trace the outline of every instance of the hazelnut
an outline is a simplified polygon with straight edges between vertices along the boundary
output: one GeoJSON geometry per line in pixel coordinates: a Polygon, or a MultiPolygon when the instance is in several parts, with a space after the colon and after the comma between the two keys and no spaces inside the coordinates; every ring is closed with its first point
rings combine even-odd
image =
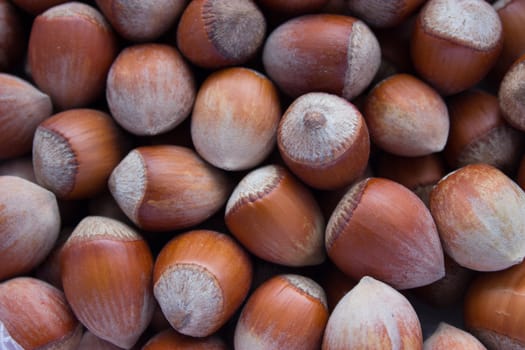
{"type": "Polygon", "coordinates": [[[91,197],[101,192],[106,186],[107,180],[113,169],[119,163],[124,151],[121,133],[111,117],[103,112],[90,109],[73,109],[56,114],[42,122],[38,127],[34,136],[32,157],[35,176],[38,183],[54,192],[61,199],[78,199],[91,197]]]}
{"type": "Polygon", "coordinates": [[[373,33],[364,22],[349,16],[326,14],[314,14],[293,18],[278,26],[269,36],[265,44],[262,58],[265,69],[270,78],[275,81],[282,91],[291,97],[296,98],[308,92],[325,92],[339,95],[349,100],[359,95],[371,82],[380,66],[381,58],[379,43],[373,33]]]}
{"type": "Polygon", "coordinates": [[[450,325],[446,323],[441,322],[438,327],[430,337],[426,339],[423,345],[423,350],[440,350],[444,349],[451,350],[486,350],[486,347],[477,339],[469,333],[456,327],[450,325]]]}
{"type": "Polygon", "coordinates": [[[256,169],[247,174],[238,184],[231,195],[227,203],[225,213],[225,223],[230,231],[251,253],[265,260],[287,266],[299,266],[316,265],[322,263],[325,258],[325,254],[323,242],[324,234],[324,219],[319,207],[310,191],[303,185],[285,168],[275,165],[268,165],[256,169]]]}
{"type": "Polygon", "coordinates": [[[87,106],[103,95],[107,73],[117,53],[116,39],[109,24],[98,10],[88,5],[78,2],[69,2],[53,7],[36,17],[32,26],[28,48],[28,60],[31,74],[37,86],[43,91],[50,96],[55,107],[62,110],[87,106]]]}
{"type": "Polygon", "coordinates": [[[153,267],[153,257],[147,244],[141,236],[128,226],[110,218],[87,216],[77,225],[62,248],[60,258],[61,279],[66,297],[76,316],[88,330],[98,337],[122,348],[131,348],[150,323],[155,306],[151,288],[153,267]]]}
{"type": "Polygon", "coordinates": [[[189,3],[182,15],[177,30],[177,44],[183,55],[193,63],[201,67],[214,68],[243,64],[253,57],[262,46],[266,32],[266,19],[255,3],[251,0],[194,0],[189,3]]]}
{"type": "Polygon", "coordinates": [[[501,22],[496,12],[488,2],[481,0],[429,0],[418,14],[411,41],[411,54],[414,66],[419,75],[437,89],[442,94],[449,95],[461,92],[471,87],[483,79],[495,63],[501,51],[503,39],[501,22]]]}
{"type": "Polygon", "coordinates": [[[473,270],[482,271],[495,271],[505,269],[522,261],[525,256],[525,192],[514,182],[503,173],[490,165],[480,163],[465,166],[451,173],[440,180],[431,193],[430,200],[430,209],[436,223],[446,253],[460,265],[473,270]]]}
{"type": "Polygon", "coordinates": [[[5,0],[0,0],[0,71],[6,71],[12,69],[23,57],[27,43],[27,37],[24,26],[23,18],[16,7],[9,1],[5,0]]]}
{"type": "Polygon", "coordinates": [[[318,284],[309,278],[293,274],[275,276],[258,287],[250,296],[243,308],[235,329],[234,340],[235,349],[306,349],[320,349],[322,337],[329,315],[324,291],[318,284]]]}
{"type": "Polygon", "coordinates": [[[49,97],[28,82],[13,75],[0,73],[0,94],[2,98],[0,102],[0,159],[13,158],[30,153],[32,145],[34,133],[40,123],[51,115],[53,106],[49,97]]]}
{"type": "Polygon", "coordinates": [[[445,276],[443,251],[441,246],[437,229],[430,212],[422,201],[415,194],[405,187],[393,181],[381,178],[367,178],[353,185],[343,197],[332,214],[326,227],[325,244],[328,255],[337,267],[346,274],[357,280],[365,276],[370,276],[388,283],[397,289],[406,289],[427,285],[445,276]]]}
{"type": "Polygon", "coordinates": [[[107,80],[106,95],[109,108],[114,119],[126,130],[136,135],[155,135],[169,131],[176,127],[190,114],[195,97],[196,91],[194,79],[190,69],[176,49],[167,45],[155,44],[143,44],[127,47],[121,52],[113,63],[109,72],[107,80]]]}
{"type": "Polygon", "coordinates": [[[158,333],[148,340],[148,341],[142,348],[142,350],[168,350],[172,349],[183,350],[226,350],[227,346],[223,340],[217,336],[213,336],[202,338],[195,338],[183,335],[172,329],[167,329],[158,333]]]}
{"type": "Polygon", "coordinates": [[[211,216],[221,208],[227,200],[231,187],[229,180],[223,172],[211,166],[202,160],[193,150],[179,146],[163,145],[139,147],[133,150],[115,167],[109,179],[109,189],[121,209],[134,224],[143,229],[153,231],[167,231],[188,227],[199,224],[211,216]]]}
{"type": "Polygon", "coordinates": [[[277,140],[279,151],[288,168],[305,183],[313,187],[323,189],[337,189],[348,185],[364,172],[367,165],[370,151],[370,144],[367,126],[363,117],[356,107],[346,100],[338,96],[325,93],[308,93],[295,100],[285,112],[280,122],[277,135],[277,140]]]}
{"type": "MultiPolygon", "coordinates": [[[[0,329],[4,327],[8,334],[19,347],[8,347],[4,349],[46,349],[75,350],[82,335],[82,326],[75,317],[62,292],[56,288],[43,281],[30,277],[16,277],[0,284],[0,329]]],[[[2,337],[2,349],[6,345],[2,337]]]]}
{"type": "Polygon", "coordinates": [[[403,22],[419,8],[426,0],[360,0],[347,0],[349,12],[374,27],[393,27],[403,22]]]}
{"type": "Polygon", "coordinates": [[[270,153],[274,149],[278,124],[281,116],[281,111],[278,93],[272,82],[262,74],[250,69],[237,67],[225,69],[215,72],[206,79],[199,89],[191,119],[191,136],[197,152],[207,161],[217,167],[227,170],[243,170],[252,168],[262,162],[270,153]]]}
{"type": "Polygon", "coordinates": [[[525,90],[525,54],[524,54],[514,62],[514,63],[506,73],[499,87],[498,95],[499,103],[505,119],[510,125],[519,130],[525,131],[525,100],[523,97],[523,93],[525,90]]]}
{"type": "Polygon", "coordinates": [[[54,246],[59,234],[61,220],[55,195],[51,192],[34,183],[15,176],[0,176],[0,235],[1,239],[0,244],[0,280],[28,273],[34,268],[43,262],[54,246]]]}
{"type": "Polygon", "coordinates": [[[153,282],[154,294],[166,318],[175,330],[185,335],[196,337],[205,337],[213,334],[228,321],[233,314],[240,306],[248,292],[252,281],[252,265],[249,257],[244,251],[232,238],[216,231],[201,230],[187,232],[176,237],[166,244],[159,254],[155,263],[153,282]]]}
{"type": "Polygon", "coordinates": [[[445,147],[449,131],[449,119],[447,107],[439,94],[431,87],[414,76],[406,74],[396,74],[385,79],[376,85],[366,98],[363,113],[368,126],[372,142],[386,151],[397,155],[411,157],[422,156],[441,151],[445,147]]]}

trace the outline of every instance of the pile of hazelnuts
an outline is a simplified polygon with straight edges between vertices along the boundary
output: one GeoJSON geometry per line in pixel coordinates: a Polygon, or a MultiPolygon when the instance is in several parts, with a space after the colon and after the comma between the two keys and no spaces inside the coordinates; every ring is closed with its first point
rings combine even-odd
{"type": "Polygon", "coordinates": [[[0,349],[329,349],[525,349],[525,120],[525,0],[101,0],[80,2],[59,0],[0,0],[0,349]],[[429,310],[452,309],[460,315],[458,324],[437,318],[429,328],[416,304],[429,310]]]}

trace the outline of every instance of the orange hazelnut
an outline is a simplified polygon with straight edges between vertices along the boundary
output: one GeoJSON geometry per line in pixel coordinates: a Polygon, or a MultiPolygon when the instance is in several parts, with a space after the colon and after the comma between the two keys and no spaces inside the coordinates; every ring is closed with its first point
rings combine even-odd
{"type": "Polygon", "coordinates": [[[349,100],[357,96],[368,87],[380,66],[381,58],[379,43],[373,33],[364,22],[349,16],[326,14],[317,14],[298,17],[291,19],[277,27],[270,35],[265,44],[262,58],[265,69],[270,78],[275,81],[284,93],[295,98],[308,92],[326,92],[339,95],[349,100]]]}
{"type": "Polygon", "coordinates": [[[516,167],[524,145],[522,133],[511,127],[505,120],[502,115],[497,97],[480,90],[471,90],[453,97],[449,100],[448,104],[451,122],[450,133],[444,152],[445,157],[451,167],[456,168],[475,163],[485,163],[506,171],[513,171],[516,167]]]}
{"type": "Polygon", "coordinates": [[[363,117],[356,107],[346,100],[338,96],[325,93],[308,93],[295,100],[285,112],[280,122],[277,134],[277,142],[279,151],[284,161],[290,170],[305,183],[313,187],[323,189],[337,189],[348,185],[364,172],[367,165],[370,151],[370,144],[367,126],[363,117]]]}
{"type": "Polygon", "coordinates": [[[523,97],[523,92],[525,89],[525,54],[524,54],[514,62],[514,63],[506,73],[499,87],[498,95],[499,103],[505,119],[510,125],[521,131],[525,131],[525,100],[523,97]]]}
{"type": "Polygon", "coordinates": [[[33,143],[33,163],[35,176],[39,184],[49,189],[62,199],[73,199],[88,198],[102,191],[106,186],[107,180],[113,169],[121,159],[123,152],[122,135],[111,117],[103,112],[90,109],[73,109],[53,115],[40,124],[35,133],[33,143]]]}
{"type": "Polygon", "coordinates": [[[187,4],[187,0],[96,0],[97,5],[107,18],[115,30],[125,39],[136,42],[153,41],[169,30],[171,26],[173,26],[187,4]]]}
{"type": "Polygon", "coordinates": [[[62,292],[56,288],[40,280],[29,277],[19,277],[0,283],[0,329],[4,328],[7,333],[18,346],[11,347],[4,343],[5,337],[1,338],[0,348],[5,349],[11,349],[15,350],[24,349],[42,349],[75,350],[82,335],[82,327],[71,310],[62,292]]]}
{"type": "Polygon", "coordinates": [[[340,270],[356,280],[368,275],[388,283],[397,289],[413,288],[429,284],[445,276],[443,253],[435,223],[427,207],[415,194],[405,187],[393,181],[381,178],[367,178],[353,185],[341,200],[329,219],[326,229],[325,244],[329,257],[340,270]]]}
{"type": "Polygon", "coordinates": [[[2,0],[0,2],[0,71],[6,71],[12,69],[23,57],[27,42],[23,19],[16,7],[12,5],[10,1],[2,0]]]}
{"type": "Polygon", "coordinates": [[[14,4],[30,14],[37,15],[54,6],[67,2],[69,0],[37,0],[39,1],[31,0],[10,0],[14,4]]]}
{"type": "Polygon", "coordinates": [[[263,44],[266,32],[266,19],[255,3],[251,0],[195,0],[190,2],[184,11],[179,22],[177,32],[177,44],[183,55],[193,63],[201,67],[210,68],[217,68],[226,66],[239,65],[246,62],[254,56],[263,44]]]}
{"type": "Polygon", "coordinates": [[[525,30],[525,0],[498,0],[493,3],[493,7],[497,12],[502,24],[503,36],[503,48],[493,69],[492,73],[498,81],[502,78],[515,60],[525,53],[525,37],[522,35],[525,30]]]}
{"type": "Polygon", "coordinates": [[[55,106],[60,109],[67,109],[86,106],[103,95],[107,73],[117,53],[116,39],[109,25],[98,10],[88,5],[78,2],[67,2],[67,3],[50,8],[36,18],[33,23],[30,36],[28,50],[28,60],[31,73],[36,85],[43,91],[50,96],[55,106]]]}
{"type": "Polygon", "coordinates": [[[280,103],[277,90],[269,79],[254,70],[236,67],[218,71],[209,76],[201,86],[197,95],[191,119],[191,136],[197,152],[207,161],[217,167],[227,170],[243,170],[254,167],[263,161],[275,147],[276,132],[281,114],[280,103]]]}
{"type": "Polygon", "coordinates": [[[155,305],[151,288],[153,267],[153,257],[145,240],[130,227],[112,219],[101,217],[87,216],[78,224],[62,248],[60,258],[61,277],[64,290],[67,299],[77,317],[87,329],[98,337],[123,348],[129,348],[133,346],[151,321],[155,305]]]}
{"type": "Polygon", "coordinates": [[[458,328],[442,322],[430,337],[426,339],[423,345],[423,350],[441,350],[445,349],[450,350],[486,350],[486,347],[477,339],[474,336],[467,332],[458,328]]]}
{"type": "Polygon", "coordinates": [[[6,159],[24,155],[31,152],[33,137],[36,129],[40,123],[51,115],[52,111],[52,106],[50,98],[45,94],[29,83],[13,75],[5,74],[0,73],[0,94],[3,98],[0,102],[0,159],[6,159]]]}
{"type": "Polygon", "coordinates": [[[385,153],[381,153],[375,158],[376,174],[379,177],[383,177],[395,181],[413,191],[425,204],[428,208],[430,193],[435,184],[445,176],[446,172],[445,166],[441,157],[437,154],[430,154],[425,156],[415,157],[405,157],[393,155],[385,153]]]}
{"type": "Polygon", "coordinates": [[[416,11],[427,0],[371,0],[349,0],[347,5],[350,11],[350,13],[361,19],[373,27],[392,27],[401,23],[416,11]]]}
{"type": "Polygon", "coordinates": [[[496,12],[488,2],[481,0],[429,0],[420,12],[417,18],[411,41],[411,54],[415,68],[421,77],[432,85],[441,93],[445,95],[450,95],[466,90],[482,80],[495,63],[501,51],[503,38],[501,22],[496,12]]]}
{"type": "Polygon", "coordinates": [[[0,280],[27,273],[41,263],[51,251],[58,237],[60,228],[60,216],[55,195],[42,187],[19,177],[11,176],[0,176],[0,238],[0,280]]]}
{"type": "Polygon", "coordinates": [[[443,178],[435,187],[430,196],[430,209],[437,225],[444,248],[447,254],[459,264],[470,269],[480,271],[495,271],[505,269],[522,261],[525,256],[525,192],[514,182],[503,173],[490,165],[480,163],[465,166],[443,178]]]}
{"type": "Polygon", "coordinates": [[[449,118],[446,104],[438,93],[431,87],[414,76],[406,74],[396,74],[385,79],[376,85],[366,98],[363,113],[368,126],[372,142],[381,148],[393,154],[410,157],[422,156],[441,151],[445,146],[449,131],[449,118]]]}
{"type": "Polygon", "coordinates": [[[264,283],[253,292],[244,306],[235,329],[234,346],[238,349],[319,349],[322,341],[322,337],[329,315],[324,291],[318,284],[309,278],[298,275],[288,274],[274,277],[264,283]]]}
{"type": "Polygon", "coordinates": [[[178,146],[164,145],[139,147],[133,150],[121,161],[111,174],[109,181],[109,189],[119,206],[132,222],[142,229],[153,231],[167,231],[188,227],[199,224],[211,216],[221,208],[227,200],[231,187],[228,179],[223,172],[211,166],[202,160],[193,150],[178,146]]]}
{"type": "Polygon", "coordinates": [[[343,349],[417,349],[421,350],[423,343],[421,326],[417,314],[408,300],[401,294],[390,286],[371,277],[366,276],[362,278],[356,286],[346,294],[336,306],[329,318],[324,335],[322,350],[343,349]]]}
{"type": "Polygon", "coordinates": [[[226,350],[227,347],[223,340],[216,336],[212,336],[204,338],[195,338],[183,335],[178,333],[172,329],[167,329],[154,335],[142,348],[142,350],[170,350],[174,349],[181,350],[226,350]]]}
{"type": "Polygon", "coordinates": [[[465,327],[490,349],[523,349],[525,345],[525,335],[523,331],[523,311],[525,307],[525,264],[523,262],[507,270],[483,274],[476,279],[471,285],[465,298],[464,305],[464,319],[465,327]]]}
{"type": "Polygon", "coordinates": [[[126,130],[137,135],[154,135],[170,131],[178,125],[190,114],[195,97],[196,89],[192,73],[190,69],[176,49],[167,45],[155,44],[132,45],[123,50],[112,64],[107,80],[106,95],[109,108],[114,119],[126,130]]]}
{"type": "Polygon", "coordinates": [[[290,172],[281,166],[273,165],[269,165],[250,171],[238,184],[227,202],[225,214],[225,223],[232,234],[253,254],[265,260],[283,265],[294,266],[318,265],[325,260],[325,254],[323,242],[324,232],[324,219],[320,209],[311,192],[292,176],[290,172]]]}
{"type": "Polygon", "coordinates": [[[249,257],[239,245],[230,237],[215,231],[203,230],[195,230],[177,236],[165,245],[159,254],[155,263],[153,282],[154,294],[165,316],[173,328],[182,334],[197,337],[203,337],[210,336],[223,326],[240,306],[249,291],[252,279],[252,265],[249,257]]]}

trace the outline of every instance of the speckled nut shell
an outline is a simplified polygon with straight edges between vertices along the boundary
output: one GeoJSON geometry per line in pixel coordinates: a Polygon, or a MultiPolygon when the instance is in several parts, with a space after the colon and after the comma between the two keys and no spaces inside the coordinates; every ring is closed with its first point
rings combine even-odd
{"type": "Polygon", "coordinates": [[[348,185],[364,172],[367,165],[370,151],[370,144],[367,126],[361,114],[356,107],[346,100],[335,95],[324,93],[308,93],[295,100],[285,112],[280,122],[277,135],[277,142],[280,154],[290,170],[305,183],[313,187],[321,189],[336,189],[348,185]]]}
{"type": "Polygon", "coordinates": [[[277,27],[270,35],[265,44],[263,52],[263,63],[267,73],[276,83],[284,93],[295,98],[308,92],[326,92],[338,95],[350,100],[360,94],[370,84],[380,65],[381,57],[379,44],[375,36],[365,23],[353,17],[348,16],[325,14],[316,14],[298,17],[291,19],[277,27]]]}
{"type": "Polygon", "coordinates": [[[193,0],[186,7],[181,17],[177,31],[177,44],[183,55],[191,62],[201,67],[214,68],[243,64],[254,56],[263,44],[266,32],[266,19],[253,0],[193,0]]]}

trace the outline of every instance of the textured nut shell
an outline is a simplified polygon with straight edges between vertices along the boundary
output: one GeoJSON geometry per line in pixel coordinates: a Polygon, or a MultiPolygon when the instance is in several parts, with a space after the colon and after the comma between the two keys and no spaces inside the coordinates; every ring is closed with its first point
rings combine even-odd
{"type": "Polygon", "coordinates": [[[456,168],[475,163],[485,163],[506,171],[513,170],[518,162],[521,155],[521,150],[523,143],[523,134],[510,126],[503,118],[497,97],[480,90],[471,90],[451,98],[448,103],[451,121],[450,134],[444,152],[445,157],[449,165],[456,168]]]}
{"type": "Polygon", "coordinates": [[[102,217],[86,217],[76,227],[62,249],[60,263],[62,279],[65,295],[75,314],[88,330],[98,337],[123,348],[129,348],[135,344],[140,336],[150,323],[155,306],[151,288],[153,265],[152,255],[146,242],[131,228],[115,220],[102,217]]]}
{"type": "Polygon", "coordinates": [[[250,258],[235,241],[226,235],[214,231],[202,230],[188,232],[174,238],[162,249],[156,260],[153,279],[154,294],[166,318],[174,329],[183,334],[195,337],[204,337],[213,334],[227,321],[241,304],[248,292],[252,279],[252,268],[250,258]]]}
{"type": "Polygon", "coordinates": [[[280,154],[290,170],[305,183],[315,188],[328,189],[336,189],[348,185],[364,172],[367,165],[370,151],[370,144],[367,126],[360,112],[349,102],[335,95],[324,93],[308,93],[295,100],[287,109],[280,122],[277,135],[277,142],[280,154]]]}
{"type": "Polygon", "coordinates": [[[96,0],[97,4],[119,34],[125,38],[132,41],[152,41],[164,33],[174,24],[186,5],[187,0],[96,0]]]}
{"type": "Polygon", "coordinates": [[[202,222],[213,214],[225,203],[230,192],[231,185],[224,173],[206,163],[193,151],[187,148],[176,146],[161,145],[140,147],[130,152],[119,164],[112,173],[109,180],[109,189],[120,207],[124,212],[135,224],[144,229],[155,231],[165,231],[192,226],[202,222]]]}
{"type": "Polygon", "coordinates": [[[377,27],[391,27],[399,24],[408,18],[411,14],[415,12],[419,6],[425,2],[425,0],[349,0],[347,3],[350,12],[372,26],[377,27]]]}
{"type": "Polygon", "coordinates": [[[329,315],[324,291],[317,283],[310,279],[299,275],[278,275],[265,282],[253,292],[243,308],[242,312],[236,326],[234,337],[234,344],[236,349],[313,349],[319,349],[322,341],[322,335],[329,315]]]}
{"type": "Polygon", "coordinates": [[[360,349],[364,348],[383,349],[422,349],[423,340],[421,326],[416,313],[407,299],[401,294],[386,284],[369,277],[363,277],[357,285],[341,299],[331,314],[326,327],[322,346],[323,350],[338,349],[360,349]]]}
{"type": "Polygon", "coordinates": [[[445,323],[440,323],[437,329],[430,337],[426,339],[423,346],[423,350],[440,350],[444,349],[451,350],[486,350],[486,347],[477,339],[472,335],[465,331],[445,323]]]}
{"type": "Polygon", "coordinates": [[[264,15],[253,1],[249,0],[193,0],[186,7],[178,25],[177,34],[177,45],[185,57],[198,66],[209,68],[216,68],[233,65],[239,65],[245,62],[253,56],[263,44],[266,30],[266,21],[264,15]]]}
{"type": "Polygon", "coordinates": [[[60,215],[55,195],[42,187],[21,178],[12,176],[0,176],[0,235],[2,239],[0,243],[0,280],[27,273],[42,262],[52,249],[58,237],[60,226],[60,215]]]}
{"type": "Polygon", "coordinates": [[[52,106],[50,98],[35,87],[29,83],[15,76],[7,74],[0,74],[0,94],[2,97],[0,103],[0,135],[2,135],[0,143],[0,159],[10,158],[23,155],[31,151],[33,136],[37,127],[42,121],[50,116],[52,112],[52,106]]]}
{"type": "Polygon", "coordinates": [[[0,284],[0,328],[2,323],[11,337],[24,349],[63,350],[72,350],[76,349],[82,334],[82,326],[75,317],[62,292],[54,287],[42,281],[28,277],[18,277],[0,284]]]}
{"type": "Polygon", "coordinates": [[[195,98],[196,90],[194,79],[190,69],[176,49],[167,45],[153,44],[142,44],[128,47],[121,52],[112,65],[107,78],[106,96],[112,116],[126,130],[137,135],[154,135],[169,131],[182,122],[190,113],[195,98]]]}
{"type": "Polygon", "coordinates": [[[443,277],[445,273],[443,253],[435,223],[429,211],[421,200],[407,188],[393,181],[380,178],[368,178],[353,185],[340,201],[329,220],[326,229],[325,244],[330,259],[345,273],[356,280],[368,275],[388,283],[397,289],[413,288],[429,284],[443,277]]]}
{"type": "Polygon", "coordinates": [[[52,116],[40,124],[35,133],[32,153],[35,176],[38,183],[54,192],[59,198],[70,199],[77,199],[91,197],[104,189],[108,178],[111,172],[121,159],[123,151],[122,141],[120,131],[109,115],[100,111],[89,109],[72,109],[52,116]]]}
{"type": "Polygon", "coordinates": [[[493,271],[505,269],[522,261],[525,255],[525,194],[521,188],[503,173],[495,168],[485,164],[472,164],[464,167],[448,175],[437,184],[431,194],[430,201],[430,209],[437,225],[444,248],[448,255],[461,265],[474,270],[483,271],[493,271]]]}
{"type": "Polygon", "coordinates": [[[442,94],[449,95],[463,91],[474,85],[482,79],[492,67],[500,54],[502,46],[502,26],[497,14],[488,2],[480,0],[432,0],[427,2],[418,16],[411,40],[411,54],[415,68],[421,77],[432,85],[442,94]]]}
{"type": "Polygon", "coordinates": [[[525,90],[525,55],[523,55],[515,62],[505,75],[500,85],[498,95],[500,106],[503,112],[503,116],[510,125],[522,131],[525,131],[525,120],[524,116],[525,106],[525,99],[523,98],[525,90]]]}
{"type": "Polygon", "coordinates": [[[363,111],[372,141],[381,148],[393,154],[410,157],[422,156],[439,152],[444,149],[448,137],[450,124],[447,107],[439,94],[432,88],[414,76],[406,74],[397,74],[383,80],[375,86],[366,99],[363,111]]]}
{"type": "Polygon", "coordinates": [[[525,277],[525,264],[523,263],[506,270],[482,275],[472,283],[465,298],[464,311],[465,326],[471,332],[490,349],[507,349],[512,350],[525,349],[525,336],[522,331],[523,321],[523,312],[525,305],[525,277]]]}
{"type": "Polygon", "coordinates": [[[94,8],[88,5],[77,2],[69,2],[51,8],[36,18],[33,23],[28,48],[28,62],[32,76],[37,86],[51,97],[54,105],[60,109],[67,109],[86,106],[103,94],[107,74],[117,52],[116,40],[109,25],[101,14],[94,8]]]}
{"type": "Polygon", "coordinates": [[[276,165],[268,165],[252,171],[243,178],[234,190],[226,205],[225,218],[226,225],[232,234],[253,254],[268,261],[289,266],[300,266],[320,264],[325,258],[323,239],[324,221],[320,209],[311,193],[284,168],[276,165]]]}
{"type": "Polygon", "coordinates": [[[227,170],[243,170],[251,168],[263,161],[273,149],[275,145],[277,128],[281,114],[278,92],[270,80],[258,72],[244,68],[229,68],[214,73],[202,84],[198,92],[191,119],[191,132],[192,140],[199,155],[215,166],[227,170]]]}
{"type": "Polygon", "coordinates": [[[212,336],[204,338],[196,338],[183,335],[171,329],[167,329],[155,335],[143,346],[142,350],[170,350],[174,349],[183,350],[226,350],[228,349],[223,340],[216,336],[212,336]]]}
{"type": "Polygon", "coordinates": [[[297,97],[307,92],[320,91],[331,93],[342,96],[347,99],[351,99],[358,95],[369,85],[380,66],[380,49],[378,41],[370,29],[362,22],[353,17],[347,16],[323,14],[300,16],[290,20],[277,27],[270,35],[265,44],[263,52],[263,61],[265,69],[268,74],[284,92],[292,97],[297,97]]]}

